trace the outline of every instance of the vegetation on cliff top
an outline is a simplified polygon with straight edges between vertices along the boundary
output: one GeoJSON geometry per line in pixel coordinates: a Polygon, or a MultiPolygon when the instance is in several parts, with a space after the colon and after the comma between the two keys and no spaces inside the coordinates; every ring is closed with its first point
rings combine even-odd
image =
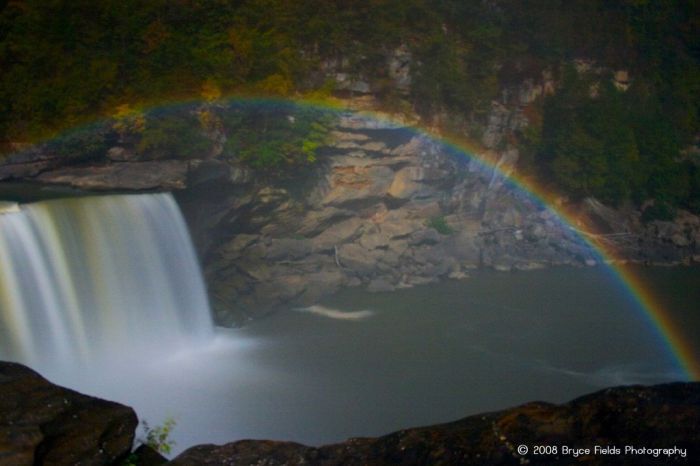
{"type": "MultiPolygon", "coordinates": [[[[170,101],[231,94],[287,96],[332,89],[335,71],[366,79],[388,109],[404,103],[425,116],[446,110],[470,122],[483,122],[492,102],[503,88],[550,69],[562,90],[543,104],[538,125],[524,137],[534,172],[572,196],[595,195],[614,202],[653,196],[666,202],[697,208],[700,183],[696,160],[678,164],[679,149],[692,143],[699,131],[700,71],[698,67],[700,7],[695,1],[603,0],[492,0],[470,3],[459,0],[307,0],[296,2],[277,0],[236,1],[226,0],[138,0],[68,1],[13,0],[0,2],[0,100],[0,142],[33,141],[102,117],[119,117],[126,108],[141,108],[170,101]],[[581,57],[606,70],[625,69],[633,78],[626,94],[604,86],[594,98],[584,75],[572,80],[565,65],[581,57]],[[386,63],[400,46],[411,52],[411,82],[407,95],[398,92],[386,63]]],[[[162,150],[166,135],[186,135],[185,120],[145,125],[140,150],[162,150]]],[[[270,147],[258,152],[260,157],[245,154],[245,148],[231,138],[229,148],[259,167],[277,159],[270,147]]],[[[297,160],[312,158],[309,143],[297,160]]]]}
{"type": "Polygon", "coordinates": [[[254,168],[278,174],[292,167],[302,167],[316,161],[316,151],[326,142],[331,125],[335,118],[334,112],[318,107],[297,105],[292,102],[257,100],[237,100],[212,103],[200,102],[167,106],[144,111],[124,107],[119,116],[68,133],[47,143],[47,148],[54,153],[78,162],[96,160],[116,146],[126,153],[122,157],[143,160],[206,158],[216,156],[222,159],[241,162],[254,168]]]}
{"type": "Polygon", "coordinates": [[[545,99],[541,107],[542,119],[540,124],[529,128],[523,145],[533,171],[542,179],[550,180],[564,192],[576,198],[594,196],[607,203],[616,204],[630,200],[639,204],[648,199],[654,199],[656,204],[650,212],[658,212],[651,217],[670,219],[674,206],[681,206],[700,213],[700,167],[690,154],[683,154],[683,147],[691,142],[680,127],[671,121],[664,107],[669,104],[656,95],[645,94],[643,89],[634,88],[622,93],[609,80],[603,81],[569,70],[563,78],[559,92],[545,99]],[[596,96],[591,97],[592,88],[596,96]]]}

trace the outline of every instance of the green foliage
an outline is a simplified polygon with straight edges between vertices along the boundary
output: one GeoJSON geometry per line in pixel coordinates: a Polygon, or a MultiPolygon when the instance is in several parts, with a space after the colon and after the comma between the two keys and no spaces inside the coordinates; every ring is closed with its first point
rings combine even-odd
{"type": "Polygon", "coordinates": [[[52,141],[48,146],[49,150],[60,156],[77,160],[86,160],[99,157],[104,155],[109,147],[108,140],[106,133],[105,128],[93,126],[89,128],[75,131],[52,141]]]}
{"type": "MultiPolygon", "coordinates": [[[[386,65],[387,56],[400,45],[408,48],[413,56],[410,100],[413,107],[426,112],[444,108],[471,117],[483,114],[498,94],[501,83],[520,80],[548,65],[554,69],[562,62],[583,56],[609,66],[627,64],[653,88],[663,86],[666,99],[662,111],[687,135],[697,130],[700,78],[697,63],[698,37],[695,33],[699,8],[695,1],[655,2],[628,0],[501,0],[490,2],[466,2],[462,0],[322,0],[202,1],[140,0],[58,1],[26,0],[8,3],[0,11],[0,99],[7,107],[0,115],[0,138],[28,139],[112,113],[115,107],[126,103],[139,104],[198,96],[203,82],[214,81],[226,95],[231,92],[282,95],[322,88],[327,77],[318,74],[321,63],[336,62],[342,72],[368,77],[374,84],[390,83],[386,65]]],[[[388,91],[387,101],[394,104],[395,98],[388,91]]]]}
{"type": "MultiPolygon", "coordinates": [[[[162,425],[152,427],[143,419],[142,424],[145,435],[145,439],[139,439],[142,444],[146,445],[155,451],[164,455],[170,454],[175,442],[169,438],[177,422],[172,418],[167,418],[162,425]]],[[[124,466],[137,466],[143,462],[137,453],[133,452],[119,465],[124,466]]]]}
{"type": "Polygon", "coordinates": [[[455,232],[447,223],[444,217],[439,216],[429,219],[426,223],[427,227],[435,229],[439,234],[444,235],[449,235],[455,232]]]}
{"type": "Polygon", "coordinates": [[[696,164],[688,161],[685,166],[688,168],[689,188],[689,194],[687,200],[683,206],[691,211],[695,213],[700,213],[700,167],[696,164]]]}
{"type": "Polygon", "coordinates": [[[667,221],[671,221],[675,218],[676,210],[673,206],[666,201],[655,201],[653,204],[644,209],[641,219],[644,223],[656,220],[667,221]]]}
{"type": "Polygon", "coordinates": [[[560,92],[548,98],[544,104],[541,134],[535,136],[529,135],[528,140],[534,148],[537,169],[540,177],[553,181],[557,188],[577,198],[593,196],[609,203],[615,204],[628,200],[639,202],[649,198],[662,200],[672,206],[690,202],[691,188],[690,167],[677,162],[683,136],[675,126],[670,123],[661,110],[656,96],[648,94],[648,90],[634,87],[623,93],[607,82],[587,75],[570,72],[564,77],[560,92]]]}
{"type": "Polygon", "coordinates": [[[190,114],[182,112],[174,113],[159,113],[147,116],[145,126],[140,135],[140,139],[136,147],[138,152],[154,158],[181,158],[206,157],[212,147],[212,142],[203,133],[197,118],[190,114]]]}
{"type": "Polygon", "coordinates": [[[121,464],[121,466],[138,466],[139,458],[137,454],[135,453],[131,453],[121,464]]]}
{"type": "Polygon", "coordinates": [[[331,112],[286,104],[265,103],[260,105],[237,105],[219,111],[227,134],[227,142],[225,146],[225,155],[231,158],[236,158],[258,169],[277,170],[286,166],[303,165],[315,162],[318,150],[326,141],[333,116],[331,112]]]}
{"type": "MultiPolygon", "coordinates": [[[[230,94],[326,97],[332,95],[334,71],[369,80],[388,110],[415,110],[427,117],[448,109],[456,121],[483,122],[493,100],[501,99],[500,89],[528,78],[540,79],[546,68],[559,83],[558,90],[542,107],[542,122],[523,135],[525,160],[531,172],[573,197],[593,195],[609,202],[654,198],[698,210],[697,163],[678,163],[679,150],[692,144],[700,129],[700,69],[698,65],[700,3],[694,1],[598,0],[312,0],[208,1],[140,0],[63,1],[26,0],[3,3],[0,15],[0,143],[30,141],[104,117],[117,116],[116,137],[136,143],[136,150],[149,156],[196,157],[211,151],[210,128],[193,114],[143,115],[125,110],[170,101],[203,97],[208,103],[230,94]],[[583,57],[608,70],[626,69],[632,77],[631,88],[624,94],[609,86],[610,76],[580,73],[565,65],[583,57]],[[408,95],[396,91],[386,61],[399,46],[411,52],[411,85],[408,95]],[[598,97],[591,97],[591,86],[598,86],[598,97]]],[[[214,108],[228,138],[225,153],[255,167],[275,170],[313,162],[327,130],[309,126],[316,117],[297,116],[294,123],[261,109],[256,116],[237,115],[214,108]]],[[[104,150],[101,139],[76,133],[55,146],[58,154],[91,156],[104,150]]]]}
{"type": "Polygon", "coordinates": [[[142,423],[146,437],[143,443],[155,450],[165,455],[170,454],[175,442],[169,438],[177,422],[172,418],[167,418],[162,425],[152,427],[144,420],[142,423]]]}

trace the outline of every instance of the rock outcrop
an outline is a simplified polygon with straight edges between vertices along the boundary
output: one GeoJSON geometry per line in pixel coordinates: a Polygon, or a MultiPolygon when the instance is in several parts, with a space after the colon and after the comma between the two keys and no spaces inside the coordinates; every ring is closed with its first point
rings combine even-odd
{"type": "Polygon", "coordinates": [[[700,454],[700,383],[677,383],[650,387],[621,387],[608,389],[559,405],[535,402],[498,412],[472,416],[451,423],[404,430],[378,438],[358,438],[332,445],[313,447],[287,442],[244,440],[220,446],[203,445],[190,448],[168,463],[174,466],[221,465],[321,465],[325,466],[380,465],[509,465],[535,464],[558,465],[582,464],[599,465],[645,465],[696,464],[700,454]],[[523,455],[517,450],[525,445],[529,451],[523,455]],[[550,448],[536,451],[537,446],[550,448]]]}
{"type": "MultiPolygon", "coordinates": [[[[227,324],[286,305],[306,306],[344,286],[365,286],[372,291],[389,291],[446,278],[461,278],[477,267],[493,267],[502,270],[527,269],[556,264],[583,264],[592,254],[583,241],[526,193],[509,185],[501,174],[465,156],[450,153],[447,147],[411,130],[352,115],[342,115],[317,167],[308,173],[285,179],[264,182],[249,172],[215,160],[200,164],[190,177],[190,188],[180,192],[179,198],[200,250],[204,252],[205,271],[219,322],[227,324]]],[[[500,162],[504,169],[513,163],[513,153],[502,154],[500,162]]]]}
{"type": "Polygon", "coordinates": [[[36,177],[37,181],[49,184],[62,184],[85,190],[136,190],[140,191],[151,190],[169,190],[185,188],[189,162],[184,161],[172,160],[159,161],[124,162],[97,166],[60,168],[55,170],[43,173],[36,177]]]}
{"type": "MultiPolygon", "coordinates": [[[[326,145],[318,150],[318,162],[286,176],[275,176],[248,168],[233,158],[218,155],[186,160],[142,157],[119,145],[102,156],[77,164],[34,150],[11,157],[0,166],[0,180],[22,180],[94,191],[124,191],[175,190],[188,222],[203,264],[217,321],[225,325],[235,325],[285,306],[307,306],[343,287],[364,286],[373,291],[389,291],[448,278],[464,278],[475,268],[486,267],[504,271],[531,269],[554,265],[593,265],[600,260],[581,235],[530,194],[506,179],[517,168],[518,150],[511,148],[479,155],[491,162],[484,164],[411,129],[350,113],[339,114],[326,145]]],[[[586,238],[608,243],[623,258],[645,263],[680,263],[700,258],[700,218],[681,211],[676,222],[643,222],[635,209],[610,209],[590,199],[578,209],[589,220],[576,228],[594,233],[586,238]]],[[[532,85],[511,99],[525,105],[547,91],[546,75],[542,84],[532,85]]],[[[493,126],[497,134],[514,130],[493,126]]]]}
{"type": "Polygon", "coordinates": [[[675,265],[692,262],[700,262],[699,248],[700,242],[700,217],[683,210],[678,211],[673,221],[656,220],[644,223],[641,211],[630,206],[623,206],[616,209],[606,206],[594,199],[589,198],[583,201],[579,210],[589,229],[594,230],[596,239],[609,244],[623,260],[647,264],[675,265]]]}
{"type": "Polygon", "coordinates": [[[115,464],[128,456],[131,450],[137,425],[136,415],[130,407],[88,396],[52,384],[35,372],[22,365],[0,361],[0,466],[73,465],[108,465],[115,464]]]}

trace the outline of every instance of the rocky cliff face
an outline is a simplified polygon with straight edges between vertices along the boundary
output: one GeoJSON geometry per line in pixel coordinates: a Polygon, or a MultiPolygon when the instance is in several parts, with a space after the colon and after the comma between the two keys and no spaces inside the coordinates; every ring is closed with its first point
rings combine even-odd
{"type": "MultiPolygon", "coordinates": [[[[90,191],[111,190],[123,191],[176,190],[203,262],[218,322],[229,326],[285,306],[307,306],[342,287],[364,286],[373,291],[387,291],[448,278],[460,279],[479,266],[506,271],[564,264],[593,264],[596,260],[589,247],[550,210],[537,203],[533,197],[511,185],[502,175],[412,130],[347,113],[339,116],[326,146],[320,149],[317,164],[284,176],[272,176],[218,156],[202,159],[176,160],[142,160],[117,146],[100,158],[76,164],[37,150],[10,158],[0,168],[0,180],[30,180],[46,185],[66,185],[90,191]]],[[[591,199],[579,208],[600,235],[630,260],[671,263],[690,259],[700,254],[700,218],[682,212],[676,222],[642,223],[635,209],[610,209],[591,199]]],[[[488,155],[503,174],[514,170],[518,155],[513,148],[488,155]]]]}
{"type": "MultiPolygon", "coordinates": [[[[470,270],[483,266],[504,270],[533,268],[556,264],[576,264],[591,260],[590,251],[570,230],[559,223],[552,212],[536,204],[529,196],[507,184],[503,177],[469,159],[450,153],[448,148],[410,130],[351,115],[341,116],[317,168],[287,180],[264,180],[249,171],[212,161],[200,165],[190,178],[190,189],[181,192],[180,200],[204,257],[205,270],[220,322],[266,312],[281,305],[306,306],[343,286],[365,286],[372,291],[386,291],[447,278],[464,278],[470,270]]],[[[500,164],[508,164],[511,153],[503,153],[500,164]]]]}

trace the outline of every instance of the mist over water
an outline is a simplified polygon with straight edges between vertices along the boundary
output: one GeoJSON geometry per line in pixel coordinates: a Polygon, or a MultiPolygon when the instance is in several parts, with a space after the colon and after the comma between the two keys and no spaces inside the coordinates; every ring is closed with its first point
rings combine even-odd
{"type": "MultiPolygon", "coordinates": [[[[199,267],[177,205],[165,194],[59,200],[8,208],[0,217],[0,357],[26,363],[56,383],[130,405],[153,426],[171,416],[178,422],[173,435],[176,453],[196,443],[221,443],[244,438],[266,438],[323,444],[354,436],[380,435],[400,428],[447,421],[532,400],[561,402],[602,387],[619,384],[665,382],[686,377],[629,296],[611,280],[605,268],[561,268],[510,274],[483,271],[464,281],[451,281],[387,293],[370,293],[357,289],[346,290],[318,305],[281,312],[237,330],[213,328],[199,267]]],[[[700,276],[698,269],[651,270],[646,275],[672,298],[668,302],[678,321],[690,328],[700,328],[695,316],[699,297],[692,287],[700,276]]]]}

